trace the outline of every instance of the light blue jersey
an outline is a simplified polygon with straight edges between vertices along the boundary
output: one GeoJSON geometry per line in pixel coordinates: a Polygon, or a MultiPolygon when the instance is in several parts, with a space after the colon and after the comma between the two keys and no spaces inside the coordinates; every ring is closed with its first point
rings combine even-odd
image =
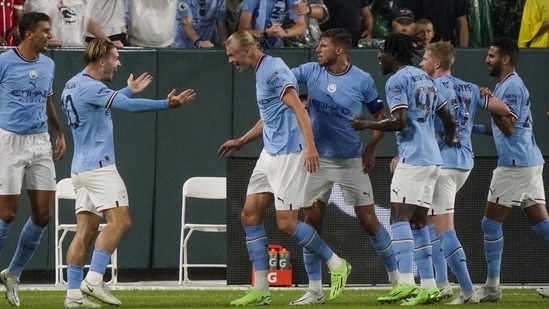
{"type": "Polygon", "coordinates": [[[74,143],[74,152],[71,169],[71,173],[79,173],[115,164],[113,128],[111,113],[111,107],[122,109],[133,112],[163,109],[168,108],[167,100],[129,99],[133,92],[127,87],[119,91],[113,91],[100,81],[93,78],[84,70],[69,80],[65,85],[62,95],[62,107],[72,131],[74,143]]]}
{"type": "Polygon", "coordinates": [[[522,80],[516,72],[512,72],[505,77],[502,81],[497,84],[494,90],[494,95],[509,106],[512,116],[516,118],[515,128],[514,133],[510,136],[506,137],[503,133],[492,120],[492,127],[493,135],[498,155],[498,166],[518,166],[525,167],[543,165],[544,161],[540,150],[536,143],[533,133],[533,122],[530,107],[530,97],[529,92],[522,80]]]}
{"type": "Polygon", "coordinates": [[[200,39],[210,41],[215,45],[220,45],[218,30],[217,26],[219,22],[225,23],[227,19],[225,0],[178,0],[177,10],[174,31],[174,43],[173,47],[180,48],[195,48],[194,42],[189,39],[182,28],[181,19],[190,16],[192,20],[192,25],[200,39]]]}
{"type": "MultiPolygon", "coordinates": [[[[272,26],[273,24],[278,23],[283,24],[287,15],[292,21],[300,17],[294,13],[292,9],[295,0],[243,0],[242,5],[242,10],[252,13],[251,29],[253,29],[262,31],[272,26]]],[[[276,47],[282,47],[283,43],[282,38],[271,37],[266,38],[262,38],[260,42],[262,46],[271,48],[276,47]]]]}
{"type": "Polygon", "coordinates": [[[297,152],[303,149],[304,145],[303,136],[294,113],[281,99],[287,88],[291,87],[298,91],[296,78],[281,58],[272,57],[264,54],[259,61],[255,71],[256,77],[256,95],[261,119],[263,120],[263,133],[264,149],[271,155],[277,155],[297,152]]]}
{"type": "Polygon", "coordinates": [[[22,56],[16,48],[0,54],[0,127],[5,130],[13,133],[22,134],[34,134],[47,132],[48,128],[47,124],[46,105],[48,97],[53,94],[52,88],[55,72],[55,67],[52,59],[40,53],[37,60],[28,60],[22,56]]]}
{"type": "Polygon", "coordinates": [[[308,111],[311,121],[317,149],[321,157],[336,158],[356,158],[361,156],[363,146],[359,136],[359,132],[354,130],[350,125],[350,119],[355,115],[363,115],[365,106],[371,114],[375,114],[383,109],[383,104],[379,97],[374,81],[370,74],[350,64],[346,70],[339,74],[332,74],[324,67],[316,63],[306,63],[292,70],[298,81],[307,85],[308,93],[308,111]]]}
{"type": "Polygon", "coordinates": [[[449,75],[442,75],[434,80],[435,85],[441,98],[446,101],[456,121],[456,134],[459,136],[461,147],[452,147],[443,142],[443,121],[438,117],[435,118],[435,131],[443,162],[442,168],[448,168],[466,170],[472,170],[474,163],[474,156],[471,141],[471,134],[474,123],[475,115],[478,108],[487,109],[485,98],[481,98],[478,86],[449,75]]]}
{"type": "Polygon", "coordinates": [[[385,87],[388,105],[392,114],[396,110],[403,108],[407,108],[407,126],[401,131],[396,132],[396,136],[400,161],[407,164],[423,166],[434,165],[441,165],[442,161],[434,130],[434,119],[436,111],[446,105],[446,101],[443,101],[437,93],[437,90],[431,78],[421,69],[411,66],[403,66],[393,75],[388,80],[385,87]]]}

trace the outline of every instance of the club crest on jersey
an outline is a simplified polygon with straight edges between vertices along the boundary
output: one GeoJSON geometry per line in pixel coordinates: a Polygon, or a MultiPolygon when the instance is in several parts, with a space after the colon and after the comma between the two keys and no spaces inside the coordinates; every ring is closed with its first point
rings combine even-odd
{"type": "Polygon", "coordinates": [[[122,191],[119,191],[118,196],[121,200],[125,200],[127,199],[127,195],[125,191],[124,190],[120,190],[122,191]]]}
{"type": "Polygon", "coordinates": [[[332,83],[327,86],[327,91],[330,93],[334,93],[337,89],[337,85],[332,83]]]}
{"type": "Polygon", "coordinates": [[[31,70],[29,73],[29,77],[33,80],[37,78],[38,78],[38,72],[34,70],[31,70]]]}

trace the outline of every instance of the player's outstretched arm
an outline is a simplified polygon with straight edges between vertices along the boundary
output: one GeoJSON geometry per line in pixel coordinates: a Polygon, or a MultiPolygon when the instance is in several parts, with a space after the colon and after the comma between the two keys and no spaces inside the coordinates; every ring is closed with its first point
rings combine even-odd
{"type": "Polygon", "coordinates": [[[188,89],[184,91],[177,95],[176,94],[176,90],[174,89],[168,94],[167,99],[169,108],[174,108],[179,107],[189,102],[194,100],[196,96],[194,89],[188,89]]]}
{"type": "Polygon", "coordinates": [[[252,128],[241,137],[237,139],[233,139],[228,141],[221,145],[218,151],[218,155],[223,157],[227,157],[231,156],[234,152],[239,150],[243,148],[247,144],[261,137],[263,129],[263,121],[260,119],[252,128]]]}
{"type": "Polygon", "coordinates": [[[401,108],[392,112],[392,117],[374,121],[368,120],[361,115],[355,115],[351,118],[350,123],[351,127],[356,131],[368,129],[383,131],[402,131],[407,125],[407,108],[401,108]]]}

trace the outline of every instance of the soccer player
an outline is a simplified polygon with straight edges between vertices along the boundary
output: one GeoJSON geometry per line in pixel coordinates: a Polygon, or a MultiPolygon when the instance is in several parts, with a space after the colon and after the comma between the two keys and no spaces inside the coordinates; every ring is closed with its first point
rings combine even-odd
{"type": "Polygon", "coordinates": [[[53,60],[40,53],[47,50],[51,37],[50,17],[42,13],[29,13],[22,16],[19,26],[22,43],[17,47],[0,54],[0,210],[0,250],[4,247],[10,227],[19,209],[21,190],[26,188],[31,206],[31,216],[26,222],[21,232],[15,253],[8,268],[0,271],[0,282],[6,287],[6,297],[11,306],[20,306],[18,291],[19,278],[40,242],[44,231],[51,218],[55,197],[56,184],[51,142],[48,127],[55,135],[56,162],[64,156],[66,149],[65,140],[53,105],[52,90],[55,69],[53,60]]]}
{"type": "MultiPolygon", "coordinates": [[[[364,149],[358,133],[351,128],[349,121],[353,115],[363,114],[366,107],[376,120],[385,119],[384,106],[379,97],[373,78],[367,73],[349,63],[347,53],[351,47],[352,41],[350,33],[342,28],[334,28],[321,33],[319,45],[316,49],[318,61],[305,64],[291,70],[299,83],[306,83],[308,91],[308,111],[320,159],[320,168],[314,173],[307,174],[305,185],[304,221],[311,225],[320,233],[326,206],[333,184],[337,183],[340,187],[347,204],[354,205],[355,213],[359,222],[369,237],[372,244],[382,259],[389,274],[389,281],[394,285],[398,278],[398,273],[390,236],[375,214],[372,186],[367,172],[372,169],[375,162],[375,151],[385,132],[375,130],[372,138],[364,149]]],[[[304,263],[309,279],[309,288],[302,297],[289,304],[293,305],[324,303],[325,299],[322,289],[321,257],[303,248],[304,263]]]]}
{"type": "Polygon", "coordinates": [[[422,61],[420,65],[427,74],[432,77],[439,94],[447,101],[456,121],[456,129],[460,142],[461,147],[450,147],[442,141],[443,127],[440,119],[435,119],[435,131],[443,162],[442,167],[435,187],[430,215],[430,220],[434,223],[429,225],[432,243],[432,254],[437,284],[443,297],[452,295],[452,290],[447,277],[447,264],[460,282],[461,293],[449,304],[473,304],[479,302],[471,281],[467,266],[465,253],[457,237],[454,227],[454,212],[455,196],[467,179],[474,164],[474,157],[471,142],[471,133],[476,126],[478,132],[484,130],[484,125],[474,126],[474,121],[477,108],[485,109],[492,113],[502,117],[510,115],[510,108],[494,96],[485,96],[481,97],[479,87],[473,84],[459,79],[451,75],[451,70],[455,57],[455,50],[450,42],[436,42],[426,46],[422,61]]]}
{"type": "Polygon", "coordinates": [[[435,282],[431,257],[431,241],[426,222],[428,212],[430,208],[435,184],[439,173],[442,160],[434,132],[434,118],[436,113],[442,120],[444,125],[444,142],[452,146],[460,144],[455,134],[455,121],[447,106],[447,102],[441,100],[431,79],[425,72],[411,65],[413,56],[418,52],[414,49],[418,41],[413,37],[398,33],[394,33],[387,36],[381,45],[378,56],[383,74],[393,74],[387,81],[385,88],[392,117],[387,119],[370,121],[356,114],[351,120],[352,127],[356,130],[370,129],[396,132],[399,156],[400,160],[394,172],[391,187],[391,228],[393,236],[393,246],[400,274],[398,282],[390,293],[377,299],[381,302],[393,302],[412,297],[404,305],[414,305],[428,303],[439,299],[440,294],[435,282]],[[412,271],[412,265],[415,258],[421,279],[421,289],[417,290],[412,271]]]}
{"type": "Polygon", "coordinates": [[[219,155],[225,157],[263,135],[264,148],[251,176],[247,191],[246,200],[240,217],[246,234],[246,243],[250,260],[254,266],[255,285],[245,296],[231,302],[231,305],[268,305],[271,301],[271,295],[268,289],[267,272],[267,239],[263,221],[268,206],[274,203],[276,209],[277,223],[280,230],[295,239],[310,252],[320,255],[330,269],[332,283],[330,293],[330,300],[338,298],[344,289],[352,267],[346,260],[338,257],[310,225],[298,220],[298,211],[303,205],[303,186],[307,172],[314,173],[319,166],[319,159],[309,118],[306,111],[297,94],[297,82],[295,76],[281,59],[265,55],[261,50],[257,41],[249,32],[241,30],[234,33],[228,38],[226,47],[229,63],[233,64],[238,71],[254,70],[256,75],[256,96],[261,118],[256,125],[240,138],[227,141],[218,150],[219,155]]]}
{"type": "Polygon", "coordinates": [[[114,150],[113,127],[111,116],[111,107],[133,112],[152,111],[178,107],[193,100],[195,96],[194,90],[188,89],[177,95],[174,88],[164,100],[134,99],[129,98],[134,94],[143,91],[153,79],[146,72],[134,80],[131,74],[127,81],[128,86],[118,91],[111,90],[102,82],[111,81],[115,72],[121,65],[117,48],[110,42],[104,39],[94,39],[88,45],[84,53],[85,69],[74,76],[66,83],[62,95],[62,105],[72,132],[75,147],[71,169],[71,179],[76,191],[76,214],[77,230],[67,252],[67,295],[64,303],[66,308],[83,307],[99,307],[99,305],[85,298],[84,293],[110,305],[121,305],[120,301],[110,293],[103,281],[103,276],[112,253],[116,248],[121,238],[130,227],[129,201],[125,185],[117,170],[114,150]],[[95,247],[92,255],[91,266],[85,279],[83,279],[83,267],[88,250],[95,238],[95,247]],[[107,223],[104,229],[97,235],[98,227],[103,216],[107,223]]]}
{"type": "Polygon", "coordinates": [[[530,93],[515,70],[519,54],[519,49],[516,41],[510,38],[504,37],[494,39],[490,45],[486,59],[489,75],[497,78],[498,82],[493,92],[486,88],[481,89],[481,95],[495,96],[509,106],[511,112],[509,116],[503,117],[492,115],[492,131],[498,155],[498,162],[493,174],[488,195],[484,218],[482,220],[482,227],[484,234],[484,243],[487,266],[487,283],[478,290],[480,302],[495,302],[500,300],[502,296],[500,285],[500,271],[503,248],[503,236],[502,225],[510,211],[512,207],[520,207],[528,217],[533,230],[549,242],[549,218],[546,207],[545,196],[542,174],[544,162],[541,152],[536,143],[533,133],[533,124],[530,106],[530,93]]]}

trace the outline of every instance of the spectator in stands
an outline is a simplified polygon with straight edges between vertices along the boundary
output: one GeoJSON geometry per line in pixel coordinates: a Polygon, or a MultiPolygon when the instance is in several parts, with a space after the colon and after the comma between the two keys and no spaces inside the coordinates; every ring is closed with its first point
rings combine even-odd
{"type": "Polygon", "coordinates": [[[549,47],[549,0],[526,0],[523,11],[519,35],[518,42],[518,46],[522,48],[526,47],[547,48],[549,47]]]}
{"type": "MultiPolygon", "coordinates": [[[[71,1],[66,3],[56,0],[26,0],[24,6],[24,12],[44,12],[50,17],[51,21],[52,34],[53,38],[50,42],[50,46],[76,47],[85,45],[85,38],[86,30],[98,38],[104,38],[110,42],[110,40],[95,21],[89,16],[90,8],[84,1],[71,1]]],[[[121,41],[111,41],[116,47],[123,47],[121,41]]]]}
{"type": "Polygon", "coordinates": [[[394,10],[393,13],[392,28],[394,33],[401,33],[407,35],[413,36],[415,33],[415,22],[414,24],[415,17],[413,11],[407,8],[399,8],[401,9],[394,10]]]}
{"type": "MultiPolygon", "coordinates": [[[[303,35],[295,37],[289,37],[284,39],[284,45],[287,47],[303,47],[316,48],[319,42],[320,35],[321,33],[319,25],[327,21],[329,17],[329,13],[327,8],[324,4],[323,0],[309,0],[306,2],[297,2],[293,7],[293,11],[298,15],[305,16],[305,21],[307,26],[306,31],[303,35]]],[[[293,22],[287,18],[284,24],[284,28],[293,26],[293,22]]]]}
{"type": "Polygon", "coordinates": [[[210,48],[224,44],[228,36],[226,23],[227,19],[225,0],[178,0],[174,32],[174,47],[179,48],[210,48]]]}
{"type": "Polygon", "coordinates": [[[469,29],[467,17],[469,13],[468,0],[449,0],[445,1],[431,0],[395,0],[393,3],[393,9],[406,8],[412,9],[417,19],[425,18],[431,21],[434,27],[435,35],[432,42],[441,41],[450,41],[454,46],[463,48],[468,47],[469,41],[469,29]]]}
{"type": "Polygon", "coordinates": [[[422,42],[422,47],[425,47],[430,44],[435,34],[433,25],[429,20],[425,19],[419,19],[419,20],[415,22],[415,35],[418,40],[422,42]]]}
{"type": "Polygon", "coordinates": [[[328,9],[330,16],[328,20],[324,24],[320,25],[320,29],[324,31],[335,28],[344,28],[351,34],[352,42],[352,46],[357,46],[357,43],[360,38],[372,38],[373,20],[369,0],[324,0],[324,3],[328,9]]]}
{"type": "Polygon", "coordinates": [[[227,23],[228,33],[229,35],[235,32],[238,28],[238,24],[241,8],[241,0],[226,0],[226,5],[227,23]]]}
{"type": "MultiPolygon", "coordinates": [[[[126,28],[125,13],[124,0],[85,0],[86,3],[91,4],[90,9],[90,16],[98,25],[108,38],[112,41],[119,41],[126,46],[128,45],[126,28]]],[[[89,42],[96,37],[91,33],[89,31],[86,35],[86,42],[89,42]]]]}
{"type": "Polygon", "coordinates": [[[294,13],[292,9],[295,0],[281,0],[273,1],[251,0],[244,0],[242,4],[242,9],[240,13],[239,24],[238,30],[247,30],[258,39],[263,47],[283,47],[283,38],[300,36],[304,34],[306,30],[305,18],[294,13]],[[291,28],[282,28],[286,15],[295,23],[291,28]]]}
{"type": "Polygon", "coordinates": [[[131,45],[143,47],[170,47],[174,41],[174,21],[176,16],[177,0],[132,0],[128,1],[129,23],[128,32],[129,42],[131,45]]]}
{"type": "Polygon", "coordinates": [[[0,46],[14,46],[19,37],[18,27],[17,27],[19,20],[23,14],[23,0],[3,0],[0,4],[0,46]]]}

